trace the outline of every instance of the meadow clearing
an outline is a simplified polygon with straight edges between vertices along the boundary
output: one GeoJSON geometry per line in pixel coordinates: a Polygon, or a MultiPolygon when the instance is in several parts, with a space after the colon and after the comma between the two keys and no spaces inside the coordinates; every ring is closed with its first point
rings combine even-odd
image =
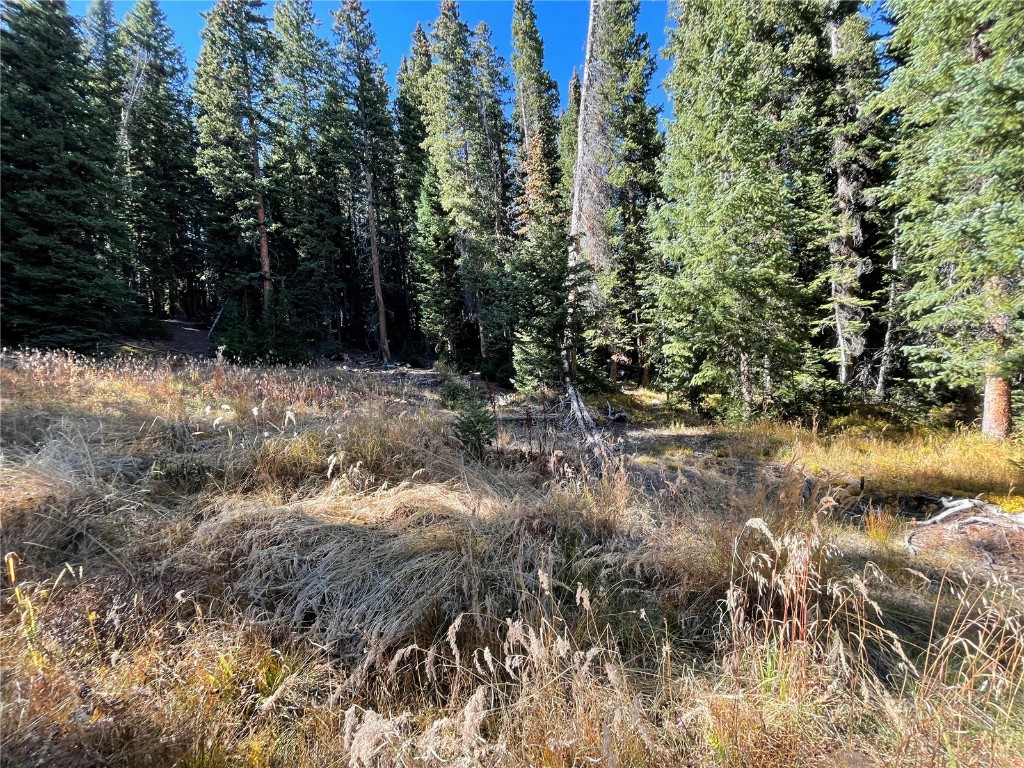
{"type": "Polygon", "coordinates": [[[61,352],[10,355],[2,375],[2,551],[5,555],[0,623],[0,763],[12,766],[355,766],[727,766],[761,768],[789,766],[1020,766],[1024,747],[1024,533],[1007,518],[922,526],[901,500],[946,495],[992,501],[1007,513],[1021,512],[1021,443],[989,443],[970,431],[897,431],[880,424],[841,425],[822,432],[777,424],[731,427],[671,421],[616,427],[619,451],[595,468],[541,404],[496,396],[444,371],[255,368],[191,359],[88,359],[61,352]]]}

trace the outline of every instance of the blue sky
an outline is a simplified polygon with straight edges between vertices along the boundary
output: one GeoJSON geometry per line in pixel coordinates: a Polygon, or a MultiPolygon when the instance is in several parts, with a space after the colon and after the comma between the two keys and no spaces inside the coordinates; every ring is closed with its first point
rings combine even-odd
{"type": "MultiPolygon", "coordinates": [[[[545,46],[545,59],[547,67],[560,86],[563,104],[573,67],[581,67],[584,54],[589,6],[588,0],[536,0],[538,24],[545,46]]],[[[412,31],[418,21],[426,26],[437,17],[438,2],[434,0],[364,0],[377,35],[382,57],[388,68],[392,85],[402,56],[408,53],[412,31]]],[[[496,46],[507,61],[511,53],[512,0],[461,0],[459,12],[472,29],[481,20],[491,27],[496,46]]],[[[194,65],[201,43],[199,36],[203,23],[200,13],[209,9],[214,0],[162,0],[161,4],[190,64],[194,65]]],[[[668,68],[659,51],[664,44],[667,8],[667,0],[643,0],[638,25],[640,31],[647,33],[657,57],[659,69],[654,78],[651,99],[652,103],[665,104],[661,85],[668,68]]],[[[336,0],[314,0],[315,13],[321,22],[321,34],[331,40],[331,11],[340,5],[336,0]]],[[[71,0],[71,12],[82,17],[88,4],[86,0],[71,0]]],[[[132,5],[131,0],[115,0],[115,11],[120,19],[132,5]]],[[[267,15],[271,13],[271,2],[267,2],[267,15]]]]}

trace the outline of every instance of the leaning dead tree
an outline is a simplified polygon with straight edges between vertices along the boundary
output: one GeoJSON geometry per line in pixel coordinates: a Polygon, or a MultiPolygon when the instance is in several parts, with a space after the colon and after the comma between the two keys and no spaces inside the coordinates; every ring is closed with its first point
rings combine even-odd
{"type": "Polygon", "coordinates": [[[610,203],[608,188],[604,176],[608,131],[607,109],[602,98],[603,85],[607,76],[602,63],[601,49],[604,35],[603,7],[609,0],[591,0],[577,133],[577,151],[573,177],[568,268],[574,277],[568,303],[566,329],[562,347],[564,382],[572,413],[593,457],[604,452],[604,442],[598,433],[595,421],[583,402],[576,381],[577,322],[581,309],[590,312],[599,311],[604,302],[596,276],[600,271],[608,269],[610,261],[604,219],[610,203]]]}

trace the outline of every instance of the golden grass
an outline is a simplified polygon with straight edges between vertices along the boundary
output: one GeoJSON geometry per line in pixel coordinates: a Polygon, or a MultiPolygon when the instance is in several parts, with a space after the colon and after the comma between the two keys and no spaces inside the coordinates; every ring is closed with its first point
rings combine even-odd
{"type": "MultiPolygon", "coordinates": [[[[718,457],[794,463],[813,474],[845,477],[856,480],[863,476],[868,491],[907,494],[946,494],[972,497],[981,493],[1010,511],[1024,509],[1024,446],[1017,440],[991,441],[976,431],[963,429],[952,431],[916,430],[910,432],[879,430],[867,432],[857,429],[827,433],[817,433],[795,425],[760,421],[744,427],[677,427],[668,434],[692,438],[702,450],[718,457]]],[[[693,454],[693,447],[680,444],[670,436],[654,443],[645,453],[670,459],[693,454]]]]}
{"type": "MultiPolygon", "coordinates": [[[[482,462],[464,453],[433,393],[379,374],[319,369],[257,369],[192,362],[94,361],[63,355],[32,354],[3,376],[1,551],[6,552],[0,634],[3,760],[12,765],[213,766],[669,766],[1015,766],[1024,745],[1021,574],[1009,570],[997,580],[968,566],[947,574],[891,545],[901,521],[872,512],[861,527],[828,523],[817,497],[802,500],[800,474],[744,489],[716,476],[653,488],[615,461],[592,474],[567,439],[513,462],[520,439],[506,431],[482,462]]],[[[758,456],[782,433],[758,427],[758,456]]],[[[742,435],[719,451],[742,450],[742,435]]]]}

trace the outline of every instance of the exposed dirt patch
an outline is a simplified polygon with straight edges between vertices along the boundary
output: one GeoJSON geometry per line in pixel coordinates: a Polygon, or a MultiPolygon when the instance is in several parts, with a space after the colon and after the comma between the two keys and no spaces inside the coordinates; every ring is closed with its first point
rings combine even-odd
{"type": "Polygon", "coordinates": [[[166,342],[169,352],[176,354],[182,354],[199,357],[214,357],[214,348],[208,337],[208,329],[192,323],[176,320],[165,320],[160,322],[171,335],[170,339],[166,342]]]}

